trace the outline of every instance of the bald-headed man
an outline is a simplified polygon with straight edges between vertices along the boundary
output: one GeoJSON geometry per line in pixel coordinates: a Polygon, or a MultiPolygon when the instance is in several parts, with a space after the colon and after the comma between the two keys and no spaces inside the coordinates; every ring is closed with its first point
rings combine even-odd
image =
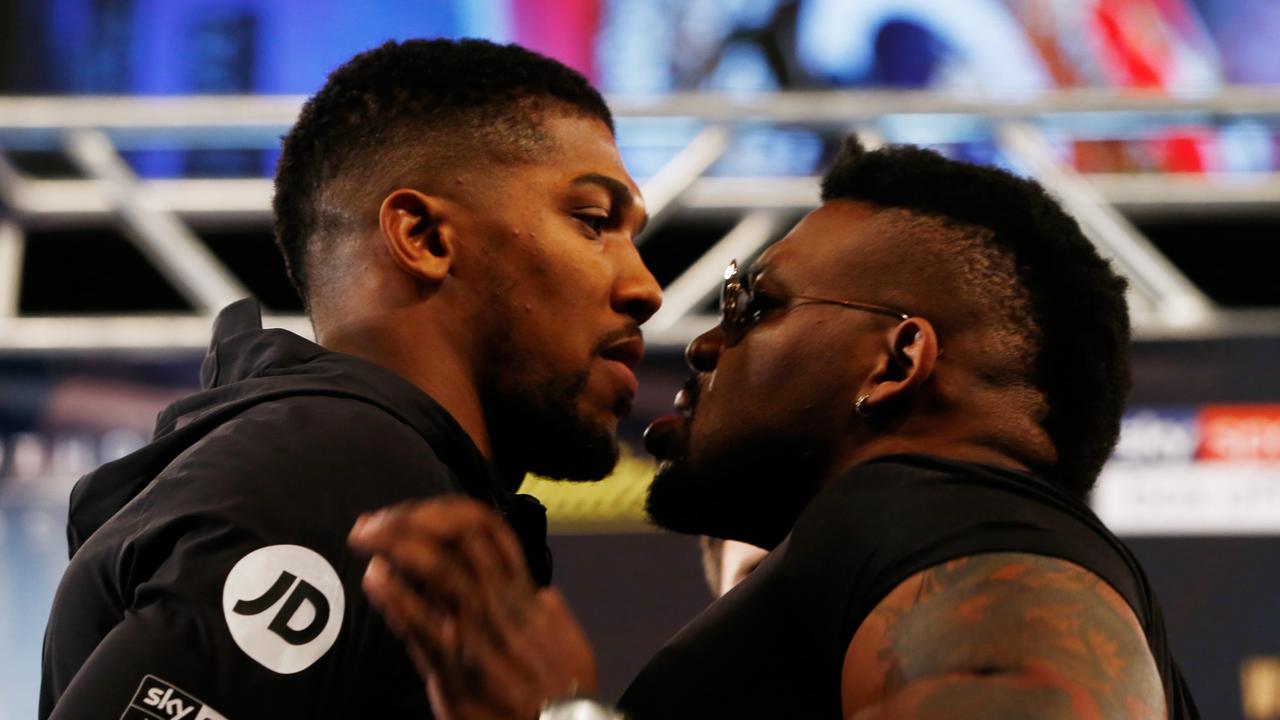
{"type": "MultiPolygon", "coordinates": [[[[647,506],[654,522],[671,529],[750,542],[773,550],[754,572],[672,638],[631,684],[618,706],[633,719],[730,718],[1195,718],[1195,707],[1170,652],[1159,606],[1136,559],[1083,502],[1115,443],[1127,392],[1129,325],[1123,282],[1039,185],[999,170],[955,162],[920,148],[893,147],[867,152],[851,138],[823,180],[822,205],[749,266],[731,265],[724,276],[720,325],[695,339],[685,353],[694,374],[676,400],[677,414],[651,423],[645,443],[660,461],[647,506]]],[[[576,631],[567,618],[531,602],[511,602],[483,620],[498,636],[474,631],[476,618],[421,613],[423,606],[441,607],[430,581],[445,568],[469,568],[469,577],[499,597],[520,582],[433,527],[432,517],[471,515],[477,528],[492,526],[492,514],[454,501],[397,508],[357,524],[352,541],[419,584],[412,588],[385,571],[366,578],[366,590],[412,644],[435,654],[434,679],[474,706],[482,684],[457,682],[459,668],[484,676],[517,661],[530,666],[541,641],[576,631]]],[[[539,665],[575,669],[547,652],[539,665]]]]}
{"type": "MultiPolygon", "coordinates": [[[[616,428],[637,391],[633,368],[644,352],[639,326],[660,306],[660,290],[631,242],[646,220],[640,193],[620,161],[608,107],[578,72],[521,48],[478,41],[418,40],[387,44],[356,57],[334,72],[284,140],[274,202],[277,241],[314,326],[316,343],[280,330],[262,330],[257,305],[245,300],[222,311],[200,376],[205,389],[164,411],[152,444],[81,479],[73,492],[69,532],[73,555],[54,602],[45,643],[40,717],[187,720],[269,718],[428,718],[432,713],[410,656],[359,590],[367,559],[348,550],[346,534],[358,514],[399,501],[450,494],[468,496],[503,515],[514,529],[517,559],[540,585],[550,580],[544,508],[514,491],[527,470],[575,480],[603,477],[617,460],[616,428]]],[[[559,603],[558,595],[545,591],[539,602],[559,603]]],[[[564,645],[559,657],[588,650],[564,645]]]]}

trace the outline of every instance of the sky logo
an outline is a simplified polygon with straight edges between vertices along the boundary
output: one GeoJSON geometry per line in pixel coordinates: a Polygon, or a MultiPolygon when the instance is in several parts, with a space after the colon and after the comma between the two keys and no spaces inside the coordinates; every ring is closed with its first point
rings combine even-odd
{"type": "Polygon", "coordinates": [[[1113,461],[1150,463],[1167,462],[1191,463],[1195,460],[1200,440],[1200,424],[1198,418],[1198,408],[1172,406],[1159,408],[1136,408],[1125,414],[1122,421],[1120,438],[1113,456],[1113,461]]]}
{"type": "Polygon", "coordinates": [[[120,720],[228,720],[224,716],[173,685],[153,675],[145,675],[129,706],[120,720]]]}
{"type": "Polygon", "coordinates": [[[1243,462],[1280,462],[1280,404],[1258,404],[1254,405],[1208,405],[1201,408],[1200,419],[1201,435],[1197,455],[1201,460],[1223,460],[1243,462]]]}

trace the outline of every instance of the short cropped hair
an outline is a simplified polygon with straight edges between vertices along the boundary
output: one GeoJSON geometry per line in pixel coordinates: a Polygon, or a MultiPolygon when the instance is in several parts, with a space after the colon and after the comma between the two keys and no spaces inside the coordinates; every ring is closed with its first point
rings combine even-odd
{"type": "Polygon", "coordinates": [[[1008,309],[999,316],[1022,341],[1014,345],[1030,349],[1028,382],[1043,395],[1048,409],[1042,424],[1058,453],[1053,467],[1037,468],[1066,491],[1082,498],[1090,490],[1116,443],[1130,385],[1129,364],[1130,323],[1125,294],[1127,284],[1100,255],[1075,222],[1037,183],[998,169],[950,160],[933,151],[911,146],[889,146],[869,152],[851,135],[822,181],[822,201],[844,199],[862,201],[884,208],[896,208],[974,230],[939,258],[961,275],[961,285],[981,302],[986,294],[1008,309]],[[985,268],[981,278],[965,269],[985,268]]]}
{"type": "Polygon", "coordinates": [[[274,212],[275,237],[294,287],[310,310],[317,265],[330,255],[316,246],[342,241],[354,218],[407,178],[426,177],[441,163],[472,163],[485,159],[511,162],[528,159],[547,144],[542,122],[547,110],[600,119],[613,133],[613,119],[602,97],[582,75],[559,62],[514,45],[500,45],[481,40],[418,39],[384,44],[358,55],[331,73],[322,89],[306,102],[295,125],[285,137],[275,179],[274,212]],[[437,162],[424,162],[424,153],[437,162]]]}

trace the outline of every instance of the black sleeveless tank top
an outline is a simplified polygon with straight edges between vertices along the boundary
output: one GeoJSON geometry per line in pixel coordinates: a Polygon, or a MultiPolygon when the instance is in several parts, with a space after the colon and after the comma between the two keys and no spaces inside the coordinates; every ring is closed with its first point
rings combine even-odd
{"type": "Polygon", "coordinates": [[[859,466],[821,492],[803,512],[788,538],[739,586],[704,611],[674,637],[637,676],[618,704],[634,720],[735,718],[841,719],[841,672],[847,648],[862,621],[893,588],[919,571],[964,556],[988,552],[1022,552],[1062,558],[1088,569],[1112,585],[1130,605],[1144,629],[1164,685],[1170,719],[1199,718],[1190,693],[1170,653],[1161,612],[1138,561],[1084,504],[1067,496],[1046,481],[1024,473],[918,455],[898,455],[859,466]]]}

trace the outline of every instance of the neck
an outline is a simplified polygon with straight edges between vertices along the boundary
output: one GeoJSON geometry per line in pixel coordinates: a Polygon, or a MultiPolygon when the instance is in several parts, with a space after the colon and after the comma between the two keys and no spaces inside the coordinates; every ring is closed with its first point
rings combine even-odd
{"type": "Polygon", "coordinates": [[[396,373],[426,393],[455,419],[486,458],[492,459],[493,453],[475,380],[459,350],[440,340],[450,335],[430,321],[408,311],[379,313],[376,317],[350,318],[326,323],[322,330],[317,326],[317,342],[327,349],[355,356],[379,365],[396,373]],[[433,349],[430,362],[425,364],[421,358],[424,347],[433,349]]]}
{"type": "MultiPolygon", "coordinates": [[[[852,433],[843,453],[839,453],[825,479],[826,484],[832,482],[854,467],[879,457],[897,454],[925,454],[947,459],[1024,471],[1052,464],[1056,456],[1046,433],[1032,418],[1012,418],[998,424],[988,421],[966,421],[953,418],[911,419],[885,431],[860,427],[852,433]]],[[[1000,415],[974,412],[972,417],[987,418],[1000,415]]]]}
{"type": "Polygon", "coordinates": [[[919,442],[893,437],[887,437],[868,442],[843,456],[828,475],[825,482],[833,482],[853,468],[877,458],[901,454],[923,454],[946,459],[1025,471],[1029,469],[1027,465],[1011,455],[996,449],[972,444],[929,442],[919,442]]]}

